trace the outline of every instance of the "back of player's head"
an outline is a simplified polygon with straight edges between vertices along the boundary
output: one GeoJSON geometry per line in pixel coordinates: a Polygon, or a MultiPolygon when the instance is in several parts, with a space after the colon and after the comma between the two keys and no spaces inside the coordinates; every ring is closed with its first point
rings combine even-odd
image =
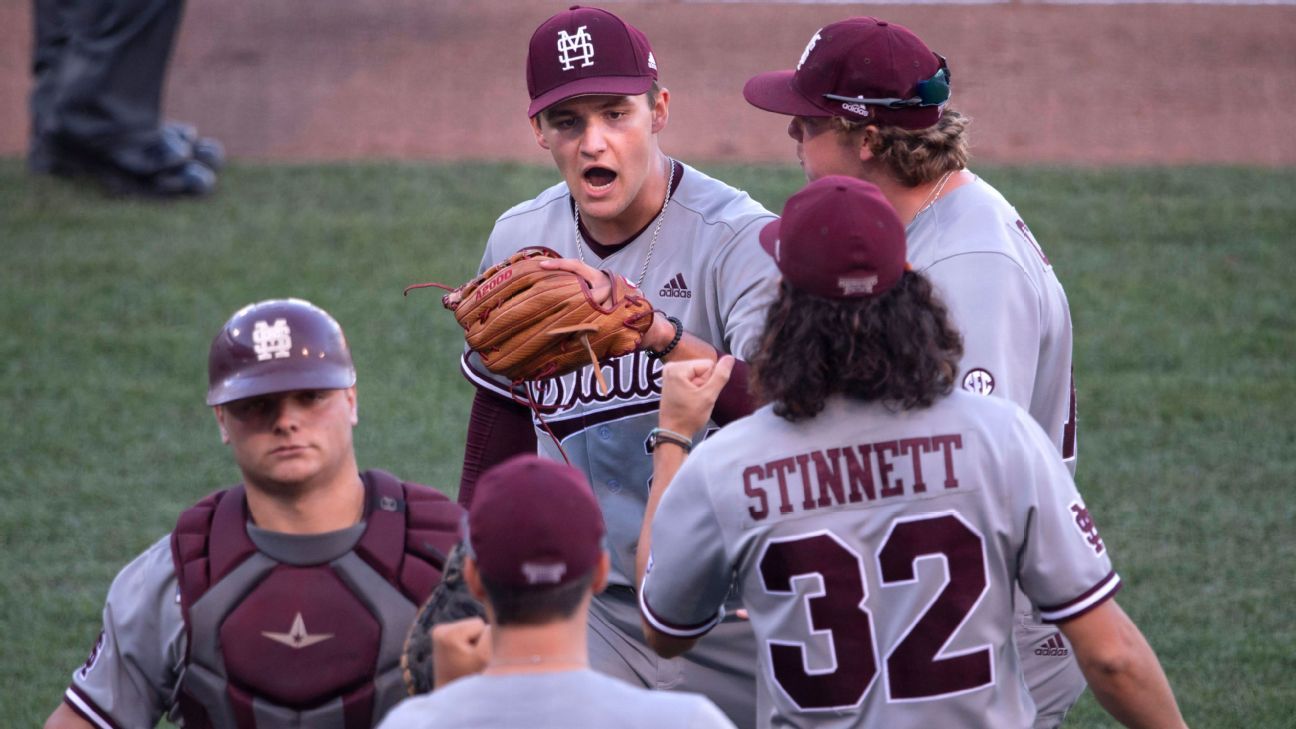
{"type": "Polygon", "coordinates": [[[775,404],[775,413],[793,421],[815,416],[829,397],[836,394],[908,408],[928,406],[939,396],[950,391],[962,351],[961,339],[926,277],[907,269],[904,226],[876,186],[852,177],[828,176],[812,182],[786,202],[783,218],[763,228],[760,241],[783,274],[778,297],[768,310],[765,329],[752,362],[757,395],[775,404]]]}
{"type": "Polygon", "coordinates": [[[795,69],[762,73],[748,80],[743,96],[755,107],[782,114],[813,117],[840,117],[897,126],[907,129],[921,129],[935,125],[950,97],[950,73],[944,58],[930,49],[916,34],[902,26],[872,17],[855,17],[827,25],[813,34],[795,69]]]}
{"type": "Polygon", "coordinates": [[[528,89],[531,101],[527,113],[532,118],[548,107],[574,97],[599,94],[631,96],[647,93],[658,79],[657,64],[647,37],[639,30],[608,11],[596,8],[574,6],[549,18],[537,28],[530,41],[526,71],[528,89]]]}
{"type": "Polygon", "coordinates": [[[821,178],[807,185],[788,199],[781,218],[766,225],[759,234],[762,247],[773,257],[786,282],[801,291],[828,299],[847,299],[879,296],[892,288],[906,269],[906,240],[904,227],[893,208],[877,186],[853,177],[834,175],[821,178]]]}
{"type": "Polygon", "coordinates": [[[289,298],[260,301],[246,306],[233,314],[212,341],[209,352],[209,386],[206,399],[207,405],[219,405],[246,398],[287,391],[340,389],[349,388],[356,383],[356,374],[347,342],[340,325],[325,311],[307,301],[289,298]]]}
{"type": "Polygon", "coordinates": [[[477,483],[473,504],[467,518],[466,545],[484,586],[498,624],[538,624],[571,616],[589,590],[595,569],[603,557],[605,528],[600,506],[582,472],[572,467],[529,454],[510,459],[484,472],[477,483]]]}

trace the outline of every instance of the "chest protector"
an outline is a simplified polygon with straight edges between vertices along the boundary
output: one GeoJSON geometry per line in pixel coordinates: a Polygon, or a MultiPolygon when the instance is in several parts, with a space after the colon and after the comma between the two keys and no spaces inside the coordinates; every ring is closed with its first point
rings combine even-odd
{"type": "Polygon", "coordinates": [[[187,640],[186,664],[178,686],[177,708],[185,729],[274,729],[304,727],[323,729],[370,729],[405,694],[399,664],[404,639],[419,607],[440,580],[446,555],[457,540],[462,509],[435,489],[401,482],[388,473],[374,470],[361,473],[366,493],[366,522],[363,528],[305,537],[249,532],[246,496],[243,486],[213,493],[182,514],[170,538],[187,640]]]}

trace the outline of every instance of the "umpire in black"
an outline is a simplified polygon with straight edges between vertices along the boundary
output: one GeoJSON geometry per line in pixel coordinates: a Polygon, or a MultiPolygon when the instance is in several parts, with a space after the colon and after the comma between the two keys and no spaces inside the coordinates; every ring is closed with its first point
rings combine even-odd
{"type": "Polygon", "coordinates": [[[90,177],[105,185],[111,193],[168,196],[199,195],[213,191],[224,154],[218,141],[200,137],[192,126],[162,121],[160,111],[166,69],[183,11],[184,0],[34,0],[33,90],[30,98],[31,134],[28,163],[32,173],[90,177]]]}

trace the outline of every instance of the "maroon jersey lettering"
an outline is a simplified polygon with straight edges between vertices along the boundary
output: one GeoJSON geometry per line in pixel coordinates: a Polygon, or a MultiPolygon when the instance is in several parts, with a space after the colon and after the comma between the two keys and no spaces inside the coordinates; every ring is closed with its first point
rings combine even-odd
{"type": "Polygon", "coordinates": [[[915,566],[922,559],[943,558],[947,573],[945,586],[925,613],[914,622],[906,635],[886,658],[891,700],[927,699],[972,690],[993,683],[992,656],[988,645],[967,653],[945,657],[939,655],[988,589],[984,547],[981,537],[953,512],[942,515],[921,517],[911,520],[897,520],[882,545],[878,557],[883,587],[892,587],[917,581],[915,566]]]}
{"type": "Polygon", "coordinates": [[[944,488],[949,489],[957,488],[959,484],[954,472],[953,450],[961,450],[963,446],[961,435],[957,434],[933,436],[931,440],[933,451],[938,449],[942,451],[944,457],[945,471],[944,488]]]}
{"type": "Polygon", "coordinates": [[[880,486],[880,493],[883,498],[903,495],[903,483],[897,478],[894,482],[890,482],[890,475],[894,467],[887,458],[887,454],[900,454],[900,444],[896,441],[887,441],[874,444],[874,449],[878,460],[877,476],[880,486]]]}
{"type": "Polygon", "coordinates": [[[756,504],[748,506],[748,512],[754,520],[764,520],[769,514],[768,497],[765,489],[759,486],[755,482],[761,480],[764,472],[762,466],[750,466],[743,470],[744,493],[750,498],[756,500],[756,504]]]}
{"type": "Polygon", "coordinates": [[[931,450],[930,440],[926,438],[910,438],[900,441],[901,453],[908,452],[912,454],[912,461],[914,477],[912,488],[913,493],[926,493],[926,484],[923,479],[922,462],[922,454],[931,450]]]}
{"type": "Polygon", "coordinates": [[[806,595],[812,631],[830,633],[835,668],[829,672],[810,673],[805,668],[803,644],[771,640],[768,644],[775,680],[797,706],[803,709],[849,708],[858,705],[876,677],[877,667],[870,614],[864,606],[868,591],[862,578],[862,563],[859,556],[829,532],[769,543],[760,561],[760,573],[766,592],[795,595],[792,578],[817,574],[822,584],[821,590],[806,595]]]}
{"type": "Polygon", "coordinates": [[[783,514],[791,513],[794,509],[789,498],[787,478],[789,473],[795,468],[795,460],[791,458],[785,458],[767,463],[765,467],[765,474],[767,478],[777,475],[780,500],[779,512],[783,514]]]}
{"type": "MultiPolygon", "coordinates": [[[[829,531],[818,532],[768,543],[758,562],[762,584],[768,594],[785,594],[805,602],[812,634],[827,633],[833,650],[833,666],[827,670],[808,670],[805,643],[771,636],[766,643],[776,684],[801,710],[848,709],[858,706],[878,676],[877,648],[861,556],[829,531]],[[793,578],[815,576],[821,584],[798,597],[793,578]]],[[[975,690],[994,683],[993,653],[989,645],[953,653],[944,650],[989,589],[983,538],[954,512],[945,512],[895,520],[875,554],[884,589],[918,582],[915,565],[922,559],[936,559],[945,565],[944,587],[887,654],[884,665],[890,701],[925,700],[975,690]]]]}

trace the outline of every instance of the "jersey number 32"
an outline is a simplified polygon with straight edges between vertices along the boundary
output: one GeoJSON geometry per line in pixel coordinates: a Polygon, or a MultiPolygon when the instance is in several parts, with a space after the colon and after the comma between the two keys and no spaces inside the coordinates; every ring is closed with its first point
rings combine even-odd
{"type": "MultiPolygon", "coordinates": [[[[895,521],[875,554],[883,590],[917,582],[916,563],[923,558],[944,558],[946,585],[885,656],[885,677],[889,701],[922,701],[971,691],[993,683],[993,656],[989,646],[940,655],[987,589],[984,545],[981,536],[951,511],[895,521]]],[[[830,532],[823,531],[769,543],[758,564],[766,593],[796,595],[793,578],[819,575],[823,588],[804,596],[811,632],[828,636],[835,665],[829,670],[810,671],[803,642],[767,641],[775,680],[787,696],[802,710],[842,710],[858,706],[880,672],[862,557],[830,532]]]]}

